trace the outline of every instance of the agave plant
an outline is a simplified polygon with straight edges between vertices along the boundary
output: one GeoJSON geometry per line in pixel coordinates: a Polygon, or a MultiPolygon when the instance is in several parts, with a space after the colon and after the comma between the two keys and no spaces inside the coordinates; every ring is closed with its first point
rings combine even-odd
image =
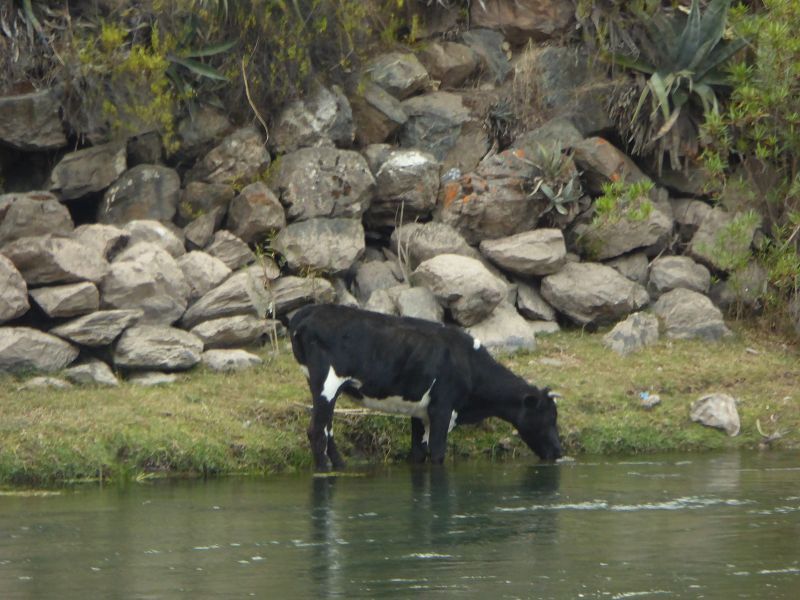
{"type": "Polygon", "coordinates": [[[724,40],[727,14],[732,0],[711,0],[701,14],[699,0],[693,0],[687,16],[680,12],[667,13],[659,11],[652,15],[642,15],[642,27],[637,36],[639,54],[637,58],[612,53],[611,61],[640,73],[632,87],[621,88],[612,97],[609,108],[612,116],[632,147],[633,154],[653,155],[660,171],[664,155],[668,154],[672,168],[680,168],[680,157],[696,154],[696,138],[702,115],[718,110],[717,89],[727,83],[723,68],[727,61],[745,45],[742,39],[724,40]]]}

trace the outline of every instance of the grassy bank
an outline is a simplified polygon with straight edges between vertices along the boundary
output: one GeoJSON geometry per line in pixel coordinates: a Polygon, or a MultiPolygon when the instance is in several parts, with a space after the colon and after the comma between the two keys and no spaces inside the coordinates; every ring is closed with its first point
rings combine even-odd
{"type": "MultiPolygon", "coordinates": [[[[7,376],[0,380],[0,484],[46,484],[74,480],[142,478],[162,474],[239,474],[311,469],[305,434],[309,405],[306,384],[289,351],[274,357],[264,354],[264,366],[240,374],[222,375],[200,370],[182,376],[180,382],[164,387],[75,388],[68,390],[18,390],[21,380],[7,376]]],[[[742,327],[733,338],[718,344],[665,340],[638,354],[622,358],[602,348],[601,336],[570,332],[541,339],[537,351],[510,356],[503,361],[531,381],[552,386],[565,396],[559,405],[562,438],[569,453],[628,453],[758,446],[761,439],[756,427],[757,418],[766,432],[781,430],[787,434],[773,445],[792,447],[800,446],[800,401],[797,390],[800,374],[797,349],[742,327]],[[715,391],[726,392],[740,400],[741,434],[734,438],[688,421],[689,404],[700,395],[715,391]],[[638,406],[641,391],[659,394],[663,403],[648,412],[638,406]]],[[[335,419],[336,436],[350,462],[403,460],[409,448],[408,420],[349,409],[335,419]]],[[[530,454],[507,425],[493,419],[478,426],[457,428],[451,436],[449,458],[484,456],[496,458],[530,454]]]]}

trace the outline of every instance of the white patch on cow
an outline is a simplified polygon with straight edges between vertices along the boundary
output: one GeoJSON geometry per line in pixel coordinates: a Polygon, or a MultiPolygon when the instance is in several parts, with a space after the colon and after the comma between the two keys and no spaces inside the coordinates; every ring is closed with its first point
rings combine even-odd
{"type": "Polygon", "coordinates": [[[453,430],[456,425],[456,420],[457,422],[458,415],[457,411],[453,410],[451,414],[450,422],[448,428],[448,433],[449,433],[453,430]]]}
{"type": "Polygon", "coordinates": [[[475,338],[473,344],[473,346],[474,350],[478,350],[481,346],[481,343],[479,339],[475,338]]]}
{"type": "Polygon", "coordinates": [[[424,444],[428,444],[429,442],[430,430],[430,425],[429,420],[425,422],[424,434],[422,439],[422,443],[424,444]]]}
{"type": "Polygon", "coordinates": [[[309,371],[307,367],[303,365],[300,365],[299,367],[301,371],[308,380],[310,377],[309,371]]]}
{"type": "Polygon", "coordinates": [[[350,380],[347,378],[343,378],[336,374],[333,366],[331,366],[323,386],[322,395],[329,403],[334,400],[339,389],[344,384],[350,380]]]}
{"type": "Polygon", "coordinates": [[[324,430],[327,440],[328,439],[334,438],[333,437],[332,427],[326,427],[324,430]]]}

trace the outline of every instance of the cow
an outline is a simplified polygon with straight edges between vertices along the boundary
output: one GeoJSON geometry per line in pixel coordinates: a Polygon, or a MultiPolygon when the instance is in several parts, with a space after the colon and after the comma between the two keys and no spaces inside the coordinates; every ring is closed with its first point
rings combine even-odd
{"type": "Polygon", "coordinates": [[[512,424],[524,442],[543,460],[556,460],[562,455],[557,426],[556,393],[530,384],[493,359],[479,341],[457,327],[414,318],[391,316],[349,307],[333,305],[310,305],[297,310],[288,324],[293,353],[308,381],[313,403],[311,422],[307,431],[316,470],[329,470],[328,459],[336,471],[346,466],[334,442],[332,418],[337,397],[343,393],[364,407],[411,417],[411,457],[414,463],[424,463],[428,454],[433,465],[444,461],[448,433],[458,424],[472,424],[489,417],[498,417],[512,424]]]}

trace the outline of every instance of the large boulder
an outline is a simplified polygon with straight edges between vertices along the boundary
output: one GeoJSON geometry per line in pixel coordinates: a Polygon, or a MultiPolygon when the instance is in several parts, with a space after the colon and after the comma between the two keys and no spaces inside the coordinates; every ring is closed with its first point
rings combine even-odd
{"type": "Polygon", "coordinates": [[[565,149],[570,148],[585,138],[570,119],[565,117],[557,117],[549,120],[540,126],[518,135],[512,144],[511,148],[524,150],[526,156],[534,157],[543,151],[553,153],[560,153],[565,149]]]}
{"type": "Polygon", "coordinates": [[[318,277],[306,277],[286,276],[278,279],[274,282],[269,291],[270,305],[274,307],[274,316],[279,317],[284,315],[293,310],[310,303],[332,303],[336,298],[336,293],[333,286],[328,280],[318,277]]]}
{"type": "Polygon", "coordinates": [[[376,173],[376,194],[365,216],[366,223],[371,227],[394,227],[401,223],[412,222],[420,218],[428,217],[435,206],[439,184],[439,163],[431,154],[414,150],[398,150],[389,154],[376,173]]]}
{"type": "Polygon", "coordinates": [[[189,301],[194,302],[208,292],[222,283],[232,272],[222,260],[200,251],[192,251],[179,258],[177,262],[190,289],[189,301]]]}
{"type": "Polygon", "coordinates": [[[642,285],[646,285],[648,280],[650,262],[644,251],[637,251],[614,258],[604,263],[618,271],[621,274],[631,280],[642,285]]]}
{"type": "Polygon", "coordinates": [[[650,301],[645,288],[624,277],[611,267],[594,263],[568,263],[557,273],[544,277],[541,283],[541,294],[548,303],[579,325],[600,324],[611,323],[643,307],[650,301]]]}
{"type": "Polygon", "coordinates": [[[125,143],[113,142],[83,149],[67,154],[57,163],[50,175],[50,189],[66,200],[79,198],[88,194],[105,190],[124,173],[127,168],[127,155],[125,143]]]}
{"type": "Polygon", "coordinates": [[[423,262],[441,254],[455,254],[472,257],[477,257],[478,253],[469,245],[461,234],[453,227],[444,223],[434,221],[426,223],[410,223],[397,228],[393,232],[391,236],[392,250],[406,262],[406,267],[410,270],[414,270],[423,262]]]}
{"type": "Polygon", "coordinates": [[[354,292],[359,300],[363,303],[367,301],[375,290],[392,288],[399,283],[391,264],[384,261],[372,261],[361,263],[357,266],[355,274],[355,283],[354,292]]]}
{"type": "Polygon", "coordinates": [[[423,319],[442,323],[444,315],[444,311],[441,305],[437,301],[435,296],[429,289],[422,287],[413,287],[398,291],[395,301],[398,314],[402,316],[423,319]]]}
{"type": "Polygon", "coordinates": [[[256,257],[247,244],[242,241],[239,237],[230,232],[225,230],[215,232],[211,242],[204,250],[210,255],[220,260],[233,271],[237,270],[244,266],[255,262],[256,257]]]}
{"type": "Polygon", "coordinates": [[[198,217],[184,227],[183,232],[187,248],[192,250],[206,248],[212,241],[215,233],[220,229],[224,215],[223,209],[218,207],[213,209],[209,212],[198,217]]]}
{"type": "Polygon", "coordinates": [[[101,300],[103,308],[120,309],[139,309],[143,311],[142,323],[168,325],[178,320],[186,310],[190,293],[190,288],[180,268],[173,257],[158,245],[146,242],[140,242],[120,254],[111,265],[109,273],[101,283],[101,300]]]}
{"type": "Polygon", "coordinates": [[[62,204],[50,192],[29,192],[24,194],[10,194],[0,195],[0,205],[7,205],[6,211],[0,211],[0,247],[9,242],[25,237],[32,237],[50,234],[63,236],[68,235],[73,231],[74,225],[68,209],[62,204]]]}
{"type": "Polygon", "coordinates": [[[501,268],[515,274],[525,276],[541,276],[554,273],[561,269],[566,260],[566,246],[562,232],[557,229],[537,229],[508,237],[492,240],[486,240],[480,243],[480,251],[495,264],[501,268]]]}
{"type": "Polygon", "coordinates": [[[470,77],[476,70],[479,64],[479,58],[476,52],[464,44],[446,41],[430,41],[418,52],[418,58],[427,70],[432,79],[439,82],[440,88],[453,88],[457,87],[470,77]]]}
{"type": "Polygon", "coordinates": [[[262,182],[255,182],[243,188],[239,194],[231,201],[228,211],[227,228],[245,242],[249,244],[262,241],[263,239],[285,227],[286,221],[283,207],[275,194],[262,182]]]}
{"type": "Polygon", "coordinates": [[[139,309],[101,310],[72,320],[62,324],[50,330],[51,334],[64,338],[82,346],[95,347],[100,347],[109,345],[127,328],[136,324],[140,321],[143,315],[143,311],[139,309]]]}
{"type": "Polygon", "coordinates": [[[393,134],[407,121],[407,116],[399,100],[374,83],[370,82],[365,82],[362,90],[360,85],[358,93],[351,96],[350,101],[352,107],[356,141],[362,146],[386,141],[393,134]]]}
{"type": "Polygon", "coordinates": [[[703,220],[698,229],[692,238],[687,254],[699,262],[713,269],[720,271],[731,271],[743,260],[747,260],[756,230],[760,225],[760,220],[756,215],[752,217],[745,213],[731,213],[720,207],[715,207],[703,220]]]}
{"type": "Polygon", "coordinates": [[[22,238],[4,246],[1,251],[17,268],[29,286],[68,283],[83,281],[99,282],[108,272],[108,263],[98,252],[72,239],[47,236],[22,238]]]}
{"type": "Polygon", "coordinates": [[[0,327],[0,372],[16,372],[39,371],[51,372],[63,369],[75,360],[79,353],[77,348],[57,337],[28,327],[0,327]]]}
{"type": "Polygon", "coordinates": [[[268,320],[251,315],[236,315],[203,322],[191,329],[192,333],[202,340],[206,349],[215,348],[233,348],[253,345],[262,342],[267,339],[270,331],[275,325],[275,321],[268,320]]]}
{"type": "Polygon", "coordinates": [[[370,80],[381,87],[393,96],[399,99],[407,98],[424,89],[429,85],[429,77],[427,72],[416,56],[410,53],[390,52],[379,56],[370,62],[366,69],[367,74],[370,80]]]}
{"type": "Polygon", "coordinates": [[[656,298],[669,291],[679,288],[684,288],[704,294],[708,293],[711,281],[710,273],[706,267],[697,263],[687,256],[664,256],[655,259],[651,264],[648,285],[648,290],[652,298],[656,298]]]}
{"type": "Polygon", "coordinates": [[[93,385],[115,387],[119,386],[119,381],[106,363],[100,360],[95,359],[91,359],[79,365],[72,366],[64,371],[64,377],[73,384],[82,385],[93,385]]]}
{"type": "Polygon", "coordinates": [[[454,319],[464,326],[471,326],[485,319],[506,296],[508,287],[504,281],[493,274],[478,260],[454,254],[443,254],[425,261],[412,273],[412,283],[416,286],[423,286],[429,289],[443,306],[450,311],[454,319]]]}
{"type": "Polygon", "coordinates": [[[337,274],[347,271],[363,254],[365,250],[364,228],[360,220],[341,218],[332,219],[316,218],[290,224],[277,235],[273,243],[272,247],[283,256],[291,269],[297,270],[310,269],[321,272],[337,274]]]}
{"type": "Polygon", "coordinates": [[[501,238],[534,229],[548,202],[542,194],[531,195],[529,182],[539,171],[521,150],[502,152],[483,161],[476,171],[447,182],[441,187],[434,218],[455,227],[470,244],[478,244],[481,240],[501,238]]]}
{"type": "Polygon", "coordinates": [[[690,241],[708,215],[712,211],[712,207],[708,203],[692,198],[679,198],[675,199],[669,199],[672,205],[673,213],[681,240],[685,243],[690,241]]]}
{"type": "Polygon", "coordinates": [[[112,225],[94,223],[82,225],[78,227],[72,232],[70,236],[81,244],[90,248],[100,254],[105,259],[110,261],[114,259],[117,254],[127,247],[130,241],[130,234],[124,230],[112,225]]]}
{"type": "Polygon", "coordinates": [[[106,191],[98,208],[96,218],[101,223],[122,225],[134,219],[149,219],[161,221],[171,221],[176,211],[180,193],[180,177],[176,171],[165,166],[140,164],[122,174],[106,191]]]}
{"type": "Polygon", "coordinates": [[[715,341],[732,334],[725,324],[721,311],[717,308],[707,296],[687,289],[679,288],[666,293],[660,297],[653,307],[654,312],[664,323],[667,337],[682,339],[701,338],[711,341],[715,341]]]}
{"type": "Polygon", "coordinates": [[[181,325],[186,328],[191,328],[200,323],[208,320],[237,315],[251,315],[262,318],[270,312],[272,301],[269,289],[274,287],[275,283],[269,284],[272,274],[266,273],[264,269],[256,265],[235,273],[218,286],[209,291],[204,295],[188,309],[181,320],[181,325]]]}
{"type": "Polygon", "coordinates": [[[640,312],[629,315],[624,321],[619,322],[603,339],[603,345],[623,356],[655,343],[659,338],[659,326],[658,319],[651,314],[640,312]]]}
{"type": "Polygon", "coordinates": [[[491,352],[511,352],[521,350],[532,350],[536,348],[535,331],[534,327],[517,312],[513,305],[504,302],[497,306],[491,314],[484,320],[468,328],[468,333],[491,352]]]}
{"type": "Polygon", "coordinates": [[[187,173],[187,181],[202,181],[210,183],[221,183],[233,185],[245,185],[254,181],[270,164],[270,156],[265,146],[263,135],[254,126],[248,126],[237,130],[228,135],[187,173]]]}
{"type": "Polygon", "coordinates": [[[574,145],[574,159],[578,167],[582,172],[589,191],[596,195],[602,193],[602,185],[609,182],[623,181],[630,183],[649,180],[646,176],[629,157],[602,137],[590,137],[574,145]]]}
{"type": "Polygon", "coordinates": [[[60,117],[61,93],[58,89],[47,89],[32,93],[0,97],[0,142],[18,150],[29,151],[37,151],[57,149],[67,145],[67,140],[60,117]]]}
{"type": "Polygon", "coordinates": [[[224,217],[231,201],[236,195],[233,186],[225,183],[208,183],[196,181],[188,182],[182,193],[175,221],[179,226],[184,226],[201,216],[207,215],[217,209],[221,211],[220,218],[224,217]]]}
{"type": "Polygon", "coordinates": [[[141,242],[145,242],[154,244],[162,248],[169,253],[172,257],[177,259],[186,253],[183,241],[174,230],[155,220],[144,219],[142,220],[133,220],[124,225],[124,230],[129,236],[129,244],[131,247],[141,242]]]}
{"type": "Polygon", "coordinates": [[[280,114],[271,128],[269,141],[272,148],[277,154],[285,154],[303,147],[326,145],[347,146],[351,145],[354,138],[353,115],[347,98],[337,85],[330,89],[318,84],[309,96],[303,99],[299,99],[289,104],[280,114]]]}
{"type": "Polygon", "coordinates": [[[192,162],[200,156],[207,152],[225,135],[232,130],[233,126],[226,112],[213,107],[207,104],[197,103],[194,109],[178,123],[177,133],[180,144],[175,157],[186,163],[192,162]]]}
{"type": "Polygon", "coordinates": [[[147,325],[137,325],[126,330],[119,339],[113,353],[114,366],[128,370],[154,370],[175,371],[188,369],[200,363],[203,349],[203,342],[191,333],[170,327],[147,325]]]}
{"type": "Polygon", "coordinates": [[[415,148],[430,153],[440,162],[445,160],[451,150],[455,146],[462,131],[462,126],[470,120],[470,113],[464,105],[461,96],[448,92],[437,92],[404,100],[402,105],[408,119],[400,131],[400,145],[405,148],[415,148]]]}
{"type": "Polygon", "coordinates": [[[541,295],[538,285],[528,284],[521,282],[516,282],[517,290],[516,305],[519,313],[527,319],[537,321],[543,321],[552,322],[556,321],[556,312],[554,308],[548,304],[541,295]]]}
{"type": "Polygon", "coordinates": [[[505,50],[507,42],[503,33],[489,29],[477,28],[473,28],[462,33],[461,41],[479,56],[480,68],[483,78],[495,84],[500,84],[505,81],[512,69],[508,56],[505,50]]]}
{"type": "Polygon", "coordinates": [[[95,311],[99,308],[99,293],[97,287],[90,281],[64,285],[43,287],[30,290],[30,296],[48,317],[55,318],[72,317],[89,313],[95,311]]]}
{"type": "Polygon", "coordinates": [[[567,33],[574,18],[574,7],[560,0],[497,0],[490,2],[476,2],[471,5],[470,16],[470,26],[501,30],[509,41],[517,46],[523,44],[530,40],[540,41],[561,36],[567,33]]]}
{"type": "Polygon", "coordinates": [[[3,255],[0,255],[0,281],[4,282],[0,287],[0,323],[11,320],[23,315],[29,308],[28,293],[27,286],[22,276],[11,261],[3,255]]]}
{"type": "Polygon", "coordinates": [[[730,436],[737,436],[740,430],[740,420],[735,399],[728,394],[720,393],[715,393],[703,396],[692,403],[690,413],[691,420],[706,426],[724,430],[730,436]]]}
{"type": "Polygon", "coordinates": [[[375,181],[364,158],[356,152],[331,148],[305,148],[282,157],[278,163],[272,184],[286,210],[288,221],[306,220],[317,217],[360,217],[368,207],[374,192],[375,181]]]}

